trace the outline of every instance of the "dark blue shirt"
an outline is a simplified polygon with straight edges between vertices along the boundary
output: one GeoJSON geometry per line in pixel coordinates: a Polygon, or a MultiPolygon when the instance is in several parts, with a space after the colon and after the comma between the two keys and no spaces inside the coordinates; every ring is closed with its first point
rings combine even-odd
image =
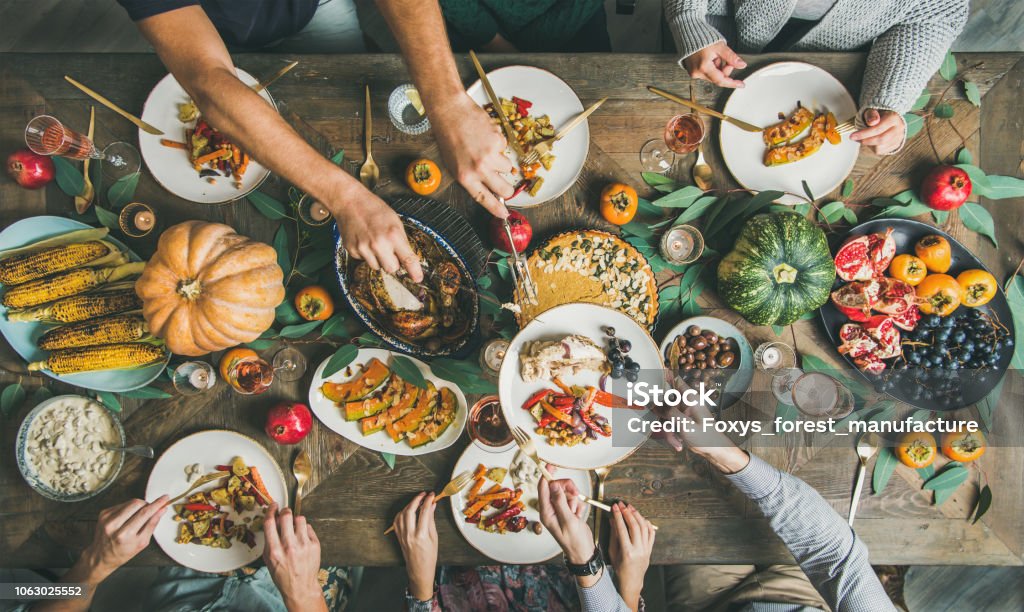
{"type": "Polygon", "coordinates": [[[297,33],[308,24],[317,8],[318,0],[118,0],[128,13],[132,20],[137,21],[187,6],[201,5],[204,10],[227,44],[234,47],[258,48],[297,33]]]}

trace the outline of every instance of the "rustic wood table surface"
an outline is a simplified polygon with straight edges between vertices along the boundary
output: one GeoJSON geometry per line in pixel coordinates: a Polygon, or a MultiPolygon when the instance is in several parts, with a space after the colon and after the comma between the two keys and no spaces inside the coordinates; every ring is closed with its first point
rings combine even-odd
{"type": "MultiPolygon", "coordinates": [[[[917,473],[901,467],[881,496],[863,495],[856,528],[869,547],[874,564],[1021,564],[1024,551],[1024,447],[1019,384],[1011,379],[995,417],[995,429],[1009,444],[991,449],[980,462],[994,493],[993,507],[977,525],[967,520],[977,494],[978,469],[947,503],[935,508],[917,473]]],[[[526,212],[539,236],[570,227],[606,226],[596,212],[596,194],[608,180],[627,180],[652,197],[639,180],[638,150],[646,140],[660,136],[667,120],[681,108],[644,90],[651,83],[687,96],[690,82],[670,55],[484,56],[485,68],[522,63],[549,69],[574,87],[585,106],[606,95],[610,100],[590,120],[590,158],[576,186],[558,200],[526,212]]],[[[776,563],[792,559],[755,507],[701,461],[652,442],[610,472],[607,496],[628,499],[659,525],[654,563],[776,563]]],[[[380,458],[318,425],[301,445],[312,458],[313,474],[303,506],[322,542],[324,564],[389,565],[402,562],[396,540],[381,535],[395,513],[419,490],[443,487],[468,440],[466,433],[451,449],[419,457],[399,457],[392,472],[380,458]]],[[[395,130],[386,116],[386,95],[409,78],[400,57],[388,55],[310,56],[270,88],[287,120],[326,155],[344,148],[351,172],[362,160],[362,86],[368,82],[373,90],[375,149],[386,197],[404,194],[401,171],[413,156],[439,157],[430,134],[413,138],[395,130]]],[[[933,121],[930,139],[923,131],[897,155],[882,158],[863,152],[852,174],[857,186],[850,202],[892,195],[915,185],[939,155],[949,156],[965,138],[977,162],[990,174],[1022,175],[1024,55],[1016,54],[965,54],[956,58],[984,96],[979,110],[964,99],[960,85],[949,89],[956,113],[951,121],[933,121]]],[[[91,101],[62,79],[68,73],[138,114],[149,91],[166,72],[155,55],[44,55],[0,54],[0,151],[21,147],[23,128],[32,115],[51,113],[84,131],[91,101]]],[[[129,456],[116,484],[95,499],[77,504],[53,503],[34,493],[22,480],[13,459],[15,431],[30,407],[27,403],[3,421],[0,472],[0,566],[64,567],[90,539],[99,509],[142,495],[152,462],[129,456]]],[[[314,366],[332,352],[332,347],[302,344],[312,366],[302,381],[275,384],[268,394],[251,398],[234,393],[222,382],[204,395],[158,400],[124,400],[123,419],[130,444],[149,444],[161,452],[181,436],[208,428],[232,428],[260,439],[288,471],[297,448],[276,446],[261,432],[266,409],[277,399],[304,400],[314,366]]],[[[748,448],[815,487],[845,517],[858,463],[850,439],[790,434],[747,441],[748,448]]],[[[190,218],[229,223],[242,233],[269,243],[276,226],[243,201],[217,207],[190,203],[166,193],[144,171],[135,199],[153,204],[167,225],[190,218]]],[[[952,232],[1004,280],[1024,255],[1023,201],[985,203],[994,213],[1000,249],[955,222],[952,232]]],[[[6,179],[0,181],[0,227],[39,214],[67,215],[72,201],[55,186],[27,192],[6,179]]],[[[799,59],[823,66],[857,95],[866,60],[865,54],[747,56],[752,70],[779,59],[799,59]]],[[[441,563],[464,564],[487,561],[461,538],[446,507],[437,513],[441,563]]],[[[802,354],[812,354],[838,365],[839,360],[817,320],[806,320],[784,332],[802,354]]],[[[28,375],[16,354],[6,345],[0,352],[0,385],[21,382],[30,393],[41,384],[63,393],[74,389],[35,374],[28,375]]],[[[96,141],[136,140],[134,126],[97,105],[96,141]]],[[[775,336],[769,327],[750,327],[706,290],[700,300],[706,311],[739,323],[754,345],[775,336]]],[[[437,197],[462,211],[481,230],[486,217],[461,188],[447,181],[437,197]]],[[[238,55],[237,64],[257,76],[273,74],[286,58],[278,55],[238,55]]],[[[750,418],[772,419],[776,402],[760,394],[745,401],[750,418]]],[[[728,93],[701,81],[693,87],[699,102],[719,108],[728,93]]],[[[721,186],[733,186],[714,144],[704,150],[721,186]]],[[[153,544],[133,562],[163,565],[171,561],[153,544]]],[[[458,65],[467,85],[476,80],[469,60],[460,56],[458,65]]],[[[681,158],[673,172],[686,177],[693,155],[681,158]]],[[[936,75],[929,89],[938,94],[949,84],[936,75]]],[[[153,243],[132,243],[144,257],[152,253],[153,243]]],[[[263,189],[280,195],[286,186],[272,182],[263,189]]],[[[663,321],[657,340],[676,321],[663,321]]]]}

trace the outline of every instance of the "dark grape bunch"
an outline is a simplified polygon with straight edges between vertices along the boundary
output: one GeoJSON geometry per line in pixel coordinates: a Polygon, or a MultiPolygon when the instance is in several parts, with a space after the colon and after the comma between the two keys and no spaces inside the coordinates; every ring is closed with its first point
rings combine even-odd
{"type": "Polygon", "coordinates": [[[934,314],[924,316],[913,331],[905,333],[902,343],[902,355],[876,380],[876,389],[882,392],[900,391],[911,401],[934,401],[938,406],[947,408],[961,405],[964,386],[985,387],[995,375],[995,366],[1013,349],[1014,339],[993,314],[977,309],[967,309],[944,318],[934,314]]]}
{"type": "Polygon", "coordinates": [[[632,348],[629,340],[616,338],[614,327],[609,326],[604,329],[607,338],[607,354],[611,369],[609,374],[612,379],[617,379],[625,377],[628,382],[635,382],[639,379],[640,364],[634,361],[628,354],[632,348]]]}

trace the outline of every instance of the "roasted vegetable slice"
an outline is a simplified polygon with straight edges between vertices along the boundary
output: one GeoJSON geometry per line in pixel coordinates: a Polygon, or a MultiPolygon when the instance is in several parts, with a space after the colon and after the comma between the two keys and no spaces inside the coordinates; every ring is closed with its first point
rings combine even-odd
{"type": "MultiPolygon", "coordinates": [[[[416,430],[407,434],[407,440],[410,446],[414,448],[438,439],[454,421],[457,408],[457,400],[454,392],[447,388],[441,388],[440,397],[434,410],[428,418],[424,419],[416,430]]],[[[495,478],[495,482],[502,482],[495,478]]]]}
{"type": "Polygon", "coordinates": [[[799,106],[789,117],[782,121],[765,128],[762,133],[763,139],[766,146],[771,147],[790,141],[804,131],[811,125],[815,117],[813,112],[803,106],[799,106]]]}
{"type": "Polygon", "coordinates": [[[360,423],[362,435],[368,435],[379,431],[389,424],[394,422],[408,414],[414,407],[419,397],[426,392],[411,384],[406,383],[398,399],[388,408],[374,415],[361,419],[360,423]]]}
{"type": "Polygon", "coordinates": [[[391,373],[389,368],[379,360],[374,358],[367,362],[359,376],[352,380],[344,383],[336,383],[326,382],[321,389],[325,396],[330,400],[339,403],[360,400],[368,396],[385,382],[391,373]]]}
{"type": "Polygon", "coordinates": [[[802,160],[817,152],[825,142],[826,136],[826,115],[819,115],[812,123],[810,133],[804,138],[796,142],[775,147],[766,150],[764,156],[764,166],[775,166],[802,160]]]}
{"type": "Polygon", "coordinates": [[[353,421],[374,415],[391,406],[398,398],[405,384],[401,378],[393,374],[385,387],[372,395],[361,400],[347,402],[344,407],[344,416],[346,420],[353,421]]]}

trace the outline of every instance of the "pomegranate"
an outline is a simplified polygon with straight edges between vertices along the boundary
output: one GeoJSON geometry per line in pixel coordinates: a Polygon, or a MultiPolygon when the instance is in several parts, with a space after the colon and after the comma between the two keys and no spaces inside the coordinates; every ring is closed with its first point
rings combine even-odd
{"type": "Polygon", "coordinates": [[[265,426],[266,433],[277,443],[287,445],[296,444],[306,437],[311,431],[313,419],[310,409],[305,404],[288,402],[280,402],[269,410],[265,426]]]}
{"type": "Polygon", "coordinates": [[[881,374],[886,368],[886,364],[878,357],[872,354],[870,354],[854,360],[855,365],[862,371],[869,374],[881,374]]]}
{"type": "Polygon", "coordinates": [[[947,211],[960,207],[970,195],[972,190],[972,183],[967,173],[962,169],[946,165],[941,165],[932,169],[924,179],[921,185],[920,193],[922,201],[934,210],[947,211]]]}
{"type": "Polygon", "coordinates": [[[55,167],[50,157],[37,154],[27,149],[19,149],[11,154],[7,160],[7,173],[21,186],[28,189],[39,189],[53,180],[55,175],[55,167]]]}
{"type": "Polygon", "coordinates": [[[890,277],[879,277],[879,297],[876,303],[872,306],[874,310],[885,314],[892,315],[901,313],[916,301],[914,288],[906,282],[890,277]]]}
{"type": "Polygon", "coordinates": [[[849,281],[859,280],[864,281],[883,274],[895,256],[896,248],[895,241],[892,237],[893,228],[888,228],[885,233],[875,233],[862,236],[852,237],[841,246],[835,257],[835,263],[837,274],[842,280],[849,281]]]}
{"type": "MultiPolygon", "coordinates": [[[[522,253],[528,246],[532,238],[532,227],[526,217],[517,211],[510,211],[508,220],[516,253],[522,253]]],[[[501,219],[494,217],[490,223],[490,236],[492,243],[498,248],[507,252],[512,252],[512,246],[506,233],[501,219]]]]}
{"type": "Polygon", "coordinates": [[[850,358],[855,360],[872,354],[879,348],[877,341],[870,336],[868,334],[860,324],[852,323],[847,323],[842,326],[840,330],[840,337],[843,341],[837,350],[842,354],[846,355],[850,358]]]}
{"type": "Polygon", "coordinates": [[[875,280],[868,281],[853,281],[832,292],[831,299],[837,309],[853,321],[862,322],[867,320],[874,305],[877,301],[879,290],[879,283],[875,280]]]}
{"type": "Polygon", "coordinates": [[[864,324],[864,328],[868,335],[878,343],[879,347],[873,354],[880,359],[886,359],[898,356],[901,352],[901,334],[891,318],[884,315],[874,315],[864,324]]]}
{"type": "Polygon", "coordinates": [[[921,317],[920,310],[916,304],[910,303],[904,311],[889,315],[896,326],[906,331],[911,331],[915,329],[917,324],[921,317]]]}

